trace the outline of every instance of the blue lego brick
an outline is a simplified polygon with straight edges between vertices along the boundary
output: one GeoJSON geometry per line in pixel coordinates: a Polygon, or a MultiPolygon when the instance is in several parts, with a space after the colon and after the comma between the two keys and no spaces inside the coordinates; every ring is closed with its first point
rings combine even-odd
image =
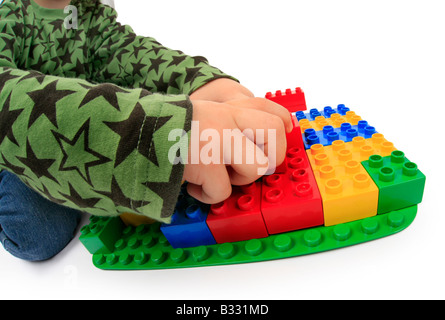
{"type": "Polygon", "coordinates": [[[339,104],[336,109],[329,106],[324,107],[321,111],[315,108],[310,109],[309,112],[305,113],[302,111],[297,111],[295,114],[297,120],[306,119],[310,121],[314,121],[316,117],[320,116],[324,116],[326,118],[330,118],[332,114],[337,113],[338,113],[343,116],[346,115],[346,112],[351,110],[343,104],[339,104]]]}
{"type": "Polygon", "coordinates": [[[210,206],[202,203],[195,199],[187,195],[183,195],[177,203],[175,211],[173,215],[171,224],[162,224],[160,228],[165,237],[173,248],[184,248],[216,244],[216,242],[206,223],[206,221],[210,206]]]}
{"type": "Polygon", "coordinates": [[[353,138],[357,136],[361,136],[367,139],[371,138],[373,134],[377,133],[376,129],[372,126],[369,126],[367,121],[363,120],[359,120],[358,125],[352,125],[349,123],[342,123],[340,128],[335,128],[330,125],[324,127],[322,131],[317,131],[311,128],[306,130],[302,135],[304,144],[306,149],[309,149],[312,145],[317,144],[321,144],[324,146],[331,145],[333,141],[338,140],[342,140],[346,142],[350,142],[353,138]]]}

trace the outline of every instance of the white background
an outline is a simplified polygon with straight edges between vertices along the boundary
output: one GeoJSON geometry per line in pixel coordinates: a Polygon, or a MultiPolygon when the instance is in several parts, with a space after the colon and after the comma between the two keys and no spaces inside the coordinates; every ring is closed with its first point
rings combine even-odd
{"type": "Polygon", "coordinates": [[[408,156],[428,177],[423,203],[419,207],[418,216],[409,228],[393,236],[351,247],[313,255],[274,261],[230,266],[154,271],[102,271],[93,266],[90,255],[76,238],[57,258],[41,263],[30,263],[17,260],[0,248],[0,299],[51,299],[269,299],[445,299],[445,231],[443,141],[445,94],[444,0],[315,1],[275,0],[178,1],[117,0],[116,4],[121,22],[130,24],[138,34],[152,36],[169,48],[207,57],[210,63],[235,76],[258,96],[264,96],[265,92],[300,86],[305,90],[308,106],[317,108],[344,103],[374,126],[408,156]]]}

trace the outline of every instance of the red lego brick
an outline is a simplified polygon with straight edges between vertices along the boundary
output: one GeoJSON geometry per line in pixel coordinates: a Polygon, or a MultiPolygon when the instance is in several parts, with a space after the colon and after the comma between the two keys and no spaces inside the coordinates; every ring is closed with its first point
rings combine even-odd
{"type": "Polygon", "coordinates": [[[323,225],[324,219],[321,196],[304,147],[292,147],[288,150],[286,159],[287,167],[285,173],[279,173],[263,177],[262,184],[262,196],[261,209],[266,226],[269,234],[276,234],[311,227],[323,225]]]}
{"type": "Polygon", "coordinates": [[[276,91],[275,95],[271,92],[268,92],[265,97],[270,100],[281,105],[289,110],[289,112],[304,111],[307,109],[306,104],[304,91],[298,87],[294,90],[286,89],[284,93],[281,91],[276,91]]]}
{"type": "MultiPolygon", "coordinates": [[[[286,134],[287,146],[287,150],[291,149],[292,148],[296,148],[300,149],[301,148],[305,148],[302,135],[301,130],[298,119],[293,114],[292,116],[292,120],[294,127],[294,128],[291,132],[286,134]]],[[[287,170],[287,157],[286,157],[281,165],[277,166],[277,167],[274,173],[285,173],[287,170]]]]}
{"type": "Polygon", "coordinates": [[[211,206],[209,214],[207,218],[207,224],[217,243],[233,242],[242,241],[258,238],[263,238],[268,236],[267,230],[262,216],[260,204],[261,200],[261,182],[258,181],[246,186],[233,186],[232,195],[225,201],[211,206]]]}

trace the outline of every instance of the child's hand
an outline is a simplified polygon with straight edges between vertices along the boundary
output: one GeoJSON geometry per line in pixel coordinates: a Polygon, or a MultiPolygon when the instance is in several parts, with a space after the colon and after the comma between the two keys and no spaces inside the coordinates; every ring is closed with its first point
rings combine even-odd
{"type": "Polygon", "coordinates": [[[191,135],[191,140],[189,144],[189,160],[185,167],[183,179],[188,181],[188,193],[193,197],[205,203],[213,204],[223,201],[231,195],[231,185],[243,185],[251,183],[263,175],[271,164],[278,165],[284,160],[286,149],[286,128],[290,112],[284,112],[273,103],[255,103],[255,98],[248,99],[244,98],[227,103],[221,103],[199,100],[193,100],[193,119],[191,135]],[[263,146],[258,135],[260,131],[264,132],[263,146]],[[227,131],[232,134],[232,138],[227,142],[227,131]],[[250,155],[252,162],[246,161],[250,155]],[[243,143],[237,145],[237,139],[243,143]],[[243,130],[250,129],[250,133],[243,130]],[[224,132],[227,128],[225,139],[224,132]]]}
{"type": "Polygon", "coordinates": [[[283,107],[267,99],[255,97],[253,93],[239,83],[233,80],[225,78],[212,81],[200,88],[190,95],[190,100],[203,100],[226,103],[239,107],[252,108],[270,113],[281,117],[284,123],[287,132],[292,131],[293,127],[289,111],[283,107]]]}

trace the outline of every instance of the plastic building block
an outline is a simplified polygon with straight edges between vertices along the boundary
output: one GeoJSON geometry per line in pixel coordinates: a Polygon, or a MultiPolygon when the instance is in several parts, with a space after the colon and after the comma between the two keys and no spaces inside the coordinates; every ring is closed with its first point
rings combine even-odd
{"type": "Polygon", "coordinates": [[[212,205],[207,220],[207,224],[217,243],[233,242],[265,237],[269,236],[262,216],[260,207],[261,197],[261,182],[257,181],[246,186],[233,186],[232,195],[226,200],[220,203],[212,205]]]}
{"type": "Polygon", "coordinates": [[[122,220],[118,217],[112,218],[92,216],[90,219],[90,224],[82,227],[81,230],[81,236],[78,238],[81,242],[91,254],[102,253],[108,253],[113,252],[114,248],[114,244],[119,238],[121,233],[125,226],[122,220]]]}
{"type": "Polygon", "coordinates": [[[245,241],[187,248],[173,249],[159,229],[159,224],[143,225],[136,228],[130,226],[124,229],[115,243],[114,251],[110,253],[99,253],[93,254],[93,263],[97,268],[105,270],[147,270],[198,267],[246,263],[293,257],[301,256],[354,245],[392,235],[405,229],[412,223],[416,216],[418,206],[413,206],[404,209],[373,217],[328,227],[318,227],[269,236],[263,239],[253,239],[245,241]]]}
{"type": "Polygon", "coordinates": [[[360,120],[358,125],[352,125],[346,122],[341,124],[340,128],[335,128],[331,125],[327,125],[323,127],[322,131],[317,131],[313,128],[309,128],[304,131],[303,138],[306,149],[310,148],[310,146],[314,144],[331,145],[333,141],[342,140],[346,142],[350,142],[353,138],[358,137],[362,137],[366,139],[372,138],[373,134],[377,133],[373,126],[369,126],[365,120],[360,120]]]}
{"type": "Polygon", "coordinates": [[[323,146],[318,144],[313,146],[307,152],[322,197],[325,226],[329,226],[370,217],[376,215],[377,211],[379,191],[372,179],[358,160],[354,160],[353,152],[346,149],[335,149],[335,146],[323,146]]]}
{"type": "Polygon", "coordinates": [[[320,116],[325,118],[329,118],[333,117],[335,119],[342,116],[346,116],[350,109],[343,104],[339,104],[337,108],[333,108],[329,106],[325,106],[323,110],[319,110],[315,108],[310,109],[307,113],[300,111],[295,112],[295,114],[298,120],[307,119],[308,121],[312,121],[316,119],[316,118],[320,116]]]}
{"type": "Polygon", "coordinates": [[[294,90],[286,89],[284,93],[281,91],[276,91],[275,94],[271,92],[266,93],[266,98],[285,107],[291,112],[303,111],[306,110],[306,104],[304,92],[301,88],[298,87],[294,90]]]}
{"type": "Polygon", "coordinates": [[[390,156],[383,157],[379,155],[371,155],[367,161],[363,161],[362,164],[374,180],[379,189],[379,194],[378,213],[384,213],[414,205],[422,201],[426,178],[424,174],[420,171],[415,163],[411,162],[407,159],[402,151],[397,150],[392,152],[390,156]]]}
{"type": "Polygon", "coordinates": [[[202,203],[189,196],[184,194],[180,198],[173,215],[171,224],[162,224],[160,229],[173,248],[178,248],[193,247],[203,245],[215,244],[216,242],[206,223],[207,216],[209,210],[209,206],[202,203]]]}
{"type": "Polygon", "coordinates": [[[295,147],[288,150],[287,155],[287,169],[285,173],[274,174],[263,178],[262,191],[261,211],[269,234],[281,233],[316,226],[323,225],[323,211],[320,193],[304,149],[295,147]]]}
{"type": "Polygon", "coordinates": [[[409,226],[415,218],[418,204],[422,201],[425,183],[425,177],[415,163],[409,161],[402,152],[353,111],[341,104],[334,108],[328,106],[320,110],[314,108],[305,113],[306,105],[303,91],[299,87],[294,91],[289,89],[284,92],[266,93],[267,98],[286,107],[292,114],[294,130],[287,134],[287,154],[284,162],[276,168],[275,174],[266,176],[247,186],[233,186],[231,196],[224,202],[210,206],[203,204],[187,195],[185,189],[178,200],[171,224],[137,222],[138,226],[134,226],[133,217],[111,218],[91,217],[89,225],[82,228],[80,240],[92,255],[94,265],[101,269],[141,270],[192,267],[244,263],[299,256],[353,245],[391,235],[409,226]]]}

